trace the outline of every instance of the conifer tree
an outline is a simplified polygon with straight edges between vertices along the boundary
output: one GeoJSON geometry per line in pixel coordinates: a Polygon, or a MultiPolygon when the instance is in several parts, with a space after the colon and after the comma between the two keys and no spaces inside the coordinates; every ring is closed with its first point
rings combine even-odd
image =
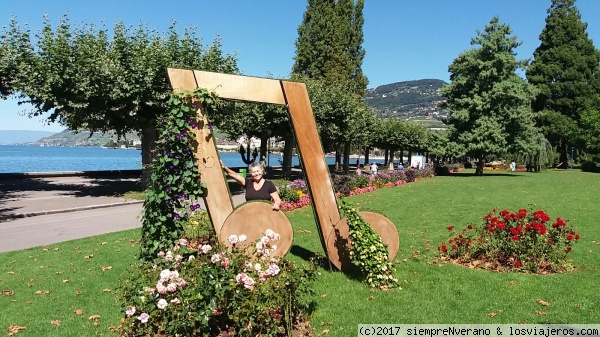
{"type": "Polygon", "coordinates": [[[364,19],[362,13],[364,5],[364,0],[358,0],[355,5],[354,0],[309,0],[302,22],[298,29],[298,38],[296,42],[296,51],[295,62],[292,69],[293,75],[301,75],[312,79],[323,80],[327,83],[344,84],[350,92],[363,97],[368,81],[361,69],[365,53],[361,45],[364,41],[363,32],[364,19]]]}
{"type": "Polygon", "coordinates": [[[449,67],[451,83],[442,88],[442,95],[448,98],[443,107],[449,110],[448,122],[452,126],[450,140],[465,147],[466,155],[478,160],[476,174],[482,174],[485,160],[487,155],[501,155],[510,152],[522,152],[532,148],[536,133],[530,102],[533,97],[532,87],[515,72],[526,65],[526,61],[518,61],[513,50],[521,44],[511,35],[511,30],[508,25],[500,23],[498,17],[494,17],[482,32],[477,30],[477,36],[471,40],[471,44],[480,46],[461,53],[449,67]]]}
{"type": "Polygon", "coordinates": [[[594,75],[598,73],[600,56],[586,32],[587,24],[581,21],[581,16],[575,4],[575,0],[552,0],[552,4],[547,12],[546,25],[539,36],[541,44],[534,52],[534,60],[527,70],[526,75],[529,83],[535,86],[539,92],[533,103],[533,108],[537,115],[537,121],[547,139],[556,147],[560,157],[560,161],[566,167],[569,156],[569,148],[575,144],[580,135],[579,129],[582,116],[591,105],[594,97],[598,92],[598,86],[593,83],[594,75]]]}
{"type": "MultiPolygon", "coordinates": [[[[365,52],[362,47],[363,39],[363,27],[364,21],[362,13],[364,5],[364,0],[328,0],[308,0],[308,5],[303,17],[303,21],[298,29],[298,38],[296,42],[296,51],[295,62],[292,69],[292,76],[296,79],[306,78],[321,81],[325,84],[344,88],[340,95],[348,95],[352,99],[364,105],[363,98],[368,81],[361,68],[365,52]]],[[[348,128],[347,118],[324,118],[330,126],[321,125],[321,129],[337,128],[350,139],[353,131],[348,128]]],[[[343,151],[346,159],[344,170],[348,170],[348,158],[351,141],[347,140],[335,145],[338,152],[343,151]]],[[[361,108],[354,111],[346,111],[341,113],[353,114],[352,113],[362,114],[361,108]]],[[[331,111],[332,115],[340,115],[340,111],[331,111]]]]}

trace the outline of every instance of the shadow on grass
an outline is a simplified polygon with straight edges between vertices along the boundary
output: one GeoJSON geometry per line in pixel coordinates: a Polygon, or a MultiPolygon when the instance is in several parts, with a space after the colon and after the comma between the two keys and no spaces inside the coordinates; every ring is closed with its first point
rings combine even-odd
{"type": "Polygon", "coordinates": [[[484,172],[483,175],[477,175],[472,172],[455,172],[447,175],[442,175],[445,177],[465,178],[468,177],[500,177],[523,178],[527,178],[528,175],[534,173],[526,172],[505,173],[497,172],[484,172]]]}
{"type": "Polygon", "coordinates": [[[298,257],[307,262],[314,262],[316,266],[321,267],[325,269],[329,269],[329,263],[326,257],[317,253],[308,250],[303,247],[297,245],[293,245],[290,249],[291,254],[298,257]]]}

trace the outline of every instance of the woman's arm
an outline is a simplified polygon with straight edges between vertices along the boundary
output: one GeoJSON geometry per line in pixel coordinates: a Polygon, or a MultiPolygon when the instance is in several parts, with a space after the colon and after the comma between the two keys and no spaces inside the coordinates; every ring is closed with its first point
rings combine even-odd
{"type": "Polygon", "coordinates": [[[270,194],[274,202],[273,206],[273,210],[280,210],[281,200],[278,191],[276,191],[270,194]]]}
{"type": "Polygon", "coordinates": [[[227,175],[231,177],[238,182],[243,186],[245,186],[246,182],[245,178],[241,176],[241,175],[227,167],[221,162],[221,166],[224,171],[225,171],[227,175]]]}

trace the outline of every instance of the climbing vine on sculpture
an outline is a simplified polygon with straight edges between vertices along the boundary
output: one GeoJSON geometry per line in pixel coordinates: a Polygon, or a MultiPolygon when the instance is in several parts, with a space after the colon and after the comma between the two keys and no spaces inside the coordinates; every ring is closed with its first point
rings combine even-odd
{"type": "Polygon", "coordinates": [[[372,229],[360,215],[357,209],[353,207],[344,201],[341,200],[340,209],[345,216],[350,230],[349,236],[352,243],[352,248],[349,253],[351,262],[359,268],[362,274],[363,281],[371,287],[386,290],[392,288],[399,288],[398,280],[394,276],[396,270],[392,261],[389,261],[387,247],[383,242],[379,234],[372,229]]]}
{"type": "Polygon", "coordinates": [[[180,237],[183,229],[179,219],[188,217],[190,213],[199,208],[198,201],[202,194],[202,186],[200,176],[194,155],[196,141],[193,129],[209,127],[200,111],[214,112],[220,107],[220,102],[214,93],[210,93],[205,89],[200,88],[193,91],[186,91],[182,93],[172,93],[167,103],[166,114],[158,119],[158,136],[152,164],[152,182],[147,192],[144,204],[142,232],[141,259],[155,256],[157,252],[173,246],[180,237]]]}

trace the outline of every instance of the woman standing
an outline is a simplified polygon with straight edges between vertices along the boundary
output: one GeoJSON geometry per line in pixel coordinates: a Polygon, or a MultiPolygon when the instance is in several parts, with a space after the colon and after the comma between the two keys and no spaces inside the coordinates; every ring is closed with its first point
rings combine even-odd
{"type": "Polygon", "coordinates": [[[273,202],[273,210],[280,210],[281,201],[279,194],[274,184],[270,181],[264,179],[264,167],[259,163],[252,163],[249,167],[250,178],[245,178],[241,176],[236,172],[227,167],[221,162],[222,167],[228,175],[245,187],[246,193],[245,192],[246,201],[255,200],[267,200],[273,202]]]}

